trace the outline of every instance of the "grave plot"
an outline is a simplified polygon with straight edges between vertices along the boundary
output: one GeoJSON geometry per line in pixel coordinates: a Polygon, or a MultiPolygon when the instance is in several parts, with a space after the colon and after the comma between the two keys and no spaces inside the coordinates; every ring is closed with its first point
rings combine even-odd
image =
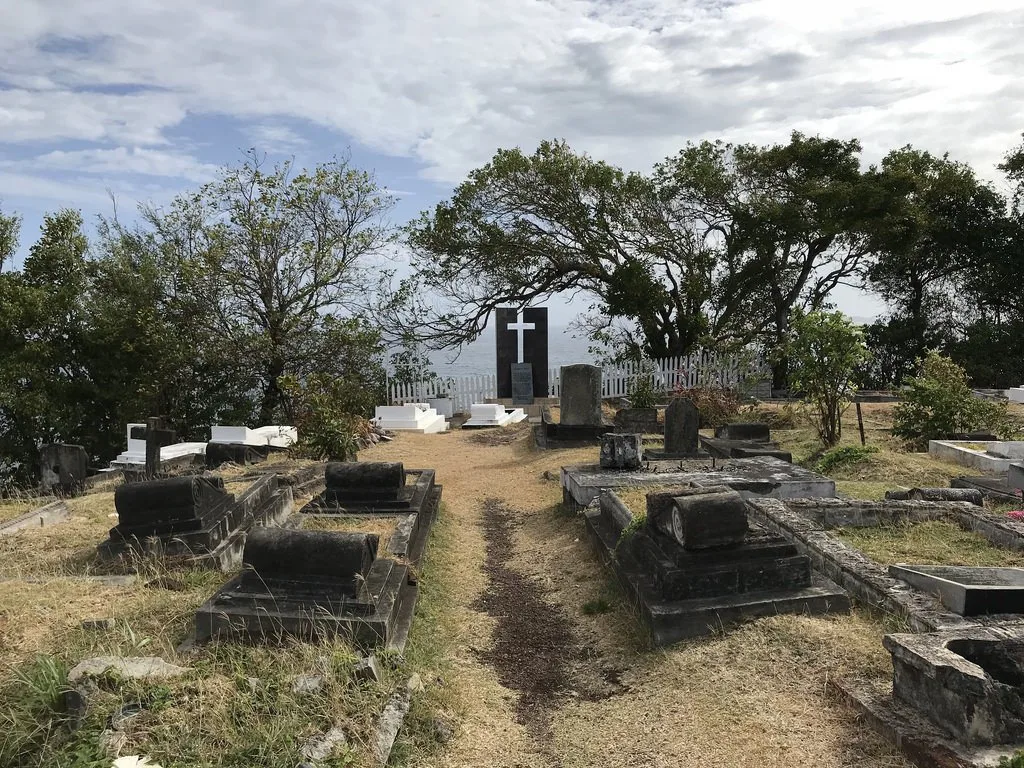
{"type": "Polygon", "coordinates": [[[613,490],[602,493],[599,505],[585,509],[585,527],[598,552],[636,602],[657,646],[687,638],[708,634],[725,625],[752,618],[783,613],[840,613],[850,610],[846,592],[826,578],[812,572],[810,559],[784,538],[758,524],[748,522],[748,505],[738,492],[723,486],[681,487],[646,495],[646,510],[632,511],[613,490]]]}
{"type": "Polygon", "coordinates": [[[928,632],[974,625],[991,625],[1006,621],[1006,617],[984,615],[964,617],[942,604],[936,593],[919,589],[888,567],[898,561],[902,566],[951,565],[998,566],[1024,565],[1024,524],[966,502],[907,500],[869,501],[838,499],[753,499],[751,503],[753,517],[794,543],[801,552],[809,556],[817,569],[848,590],[853,597],[906,620],[914,631],[928,632]]]}
{"type": "Polygon", "coordinates": [[[993,627],[964,627],[920,634],[894,634],[883,637],[884,648],[891,654],[893,669],[892,686],[871,686],[850,680],[832,684],[865,716],[865,720],[891,741],[898,745],[911,761],[922,768],[938,765],[965,768],[1002,765],[1024,747],[1024,625],[1007,624],[993,627]]]}
{"type": "Polygon", "coordinates": [[[122,485],[115,490],[114,500],[119,522],[110,531],[108,540],[98,547],[98,555],[105,560],[116,560],[128,555],[154,554],[163,557],[227,571],[237,567],[240,562],[246,534],[257,526],[270,526],[282,524],[293,511],[292,488],[279,486],[274,476],[268,475],[248,484],[235,483],[240,492],[238,496],[227,491],[222,477],[192,475],[122,485]]]}
{"type": "Polygon", "coordinates": [[[381,646],[401,650],[406,641],[418,593],[414,568],[420,563],[439,505],[441,488],[434,483],[434,470],[406,470],[401,463],[328,463],[324,470],[325,491],[304,507],[295,522],[300,530],[254,530],[247,541],[243,558],[244,572],[220,589],[196,614],[196,640],[201,643],[214,638],[260,639],[293,636],[307,639],[323,633],[343,635],[362,647],[381,646]]]}
{"type": "Polygon", "coordinates": [[[597,444],[601,435],[613,429],[612,424],[605,419],[602,407],[602,372],[600,366],[582,365],[562,366],[560,374],[561,388],[557,418],[551,409],[545,408],[535,431],[537,446],[556,448],[592,444],[597,444]]]}
{"type": "Polygon", "coordinates": [[[564,503],[573,510],[583,509],[598,497],[603,489],[618,489],[640,486],[726,485],[748,497],[767,496],[778,498],[831,497],[835,496],[835,481],[774,457],[767,456],[754,458],[711,461],[707,460],[653,461],[634,471],[620,471],[595,465],[562,466],[561,477],[564,503]]]}

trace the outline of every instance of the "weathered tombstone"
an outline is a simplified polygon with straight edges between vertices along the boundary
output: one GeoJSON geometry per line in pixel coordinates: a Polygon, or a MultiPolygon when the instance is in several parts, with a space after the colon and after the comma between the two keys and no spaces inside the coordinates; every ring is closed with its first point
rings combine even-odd
{"type": "Polygon", "coordinates": [[[753,422],[751,423],[731,423],[718,426],[715,430],[715,437],[737,441],[770,443],[770,429],[768,424],[753,422]]]}
{"type": "Polygon", "coordinates": [[[88,455],[82,446],[59,443],[44,445],[40,448],[41,490],[46,494],[58,492],[67,496],[80,492],[88,473],[88,455]]]}
{"type": "Polygon", "coordinates": [[[560,416],[559,423],[564,426],[601,426],[603,422],[601,405],[602,381],[602,371],[600,367],[584,364],[562,366],[560,378],[561,393],[560,398],[560,416]]]}
{"type": "Polygon", "coordinates": [[[600,504],[585,508],[587,531],[638,602],[641,617],[649,624],[656,644],[661,645],[714,632],[722,626],[748,618],[781,613],[822,613],[848,610],[848,597],[838,586],[812,574],[810,558],[798,552],[794,544],[747,517],[747,503],[736,490],[723,486],[679,487],[647,495],[646,519],[636,527],[636,513],[628,509],[614,492],[601,493],[600,504]]]}
{"type": "Polygon", "coordinates": [[[355,644],[363,648],[393,643],[407,631],[411,615],[404,615],[402,609],[415,600],[415,584],[410,581],[409,565],[378,556],[377,534],[260,528],[251,532],[246,543],[243,558],[245,571],[218,590],[196,613],[196,641],[201,642],[214,638],[260,639],[293,636],[309,639],[338,634],[349,636],[355,644]]]}
{"type": "Polygon", "coordinates": [[[614,416],[614,423],[621,433],[659,434],[663,431],[662,426],[658,421],[658,413],[656,408],[620,408],[614,416]]]}
{"type": "Polygon", "coordinates": [[[641,465],[642,447],[642,435],[637,434],[607,433],[601,436],[600,466],[603,468],[629,470],[639,469],[641,465]]]}
{"type": "Polygon", "coordinates": [[[952,735],[957,742],[972,747],[1018,744],[1024,740],[1024,631],[1012,623],[991,627],[968,626],[918,634],[896,634],[883,636],[883,645],[892,654],[894,698],[913,709],[952,735]]]}
{"type": "Polygon", "coordinates": [[[696,456],[699,452],[699,430],[700,416],[696,405],[690,400],[686,398],[676,398],[671,402],[666,410],[665,419],[665,454],[669,456],[696,456]]]}
{"type": "MultiPolygon", "coordinates": [[[[518,363],[531,364],[532,388],[533,396],[546,397],[549,391],[548,372],[548,318],[547,307],[524,308],[521,313],[515,308],[496,308],[495,313],[496,332],[497,398],[513,398],[513,366],[518,363]]],[[[532,404],[532,399],[530,403],[518,402],[514,404],[532,404]]]]}
{"type": "Polygon", "coordinates": [[[433,469],[406,470],[401,462],[333,462],[327,464],[324,472],[325,490],[300,511],[309,514],[376,513],[418,513],[435,508],[440,494],[440,487],[435,485],[435,473],[433,469]]]}
{"type": "Polygon", "coordinates": [[[281,524],[293,511],[291,488],[280,488],[275,476],[268,475],[255,482],[237,498],[225,490],[223,478],[217,477],[190,475],[180,477],[152,480],[122,485],[115,490],[114,501],[119,523],[110,531],[109,539],[98,547],[100,555],[107,558],[116,558],[130,551],[185,558],[197,564],[227,570],[238,566],[246,533],[253,527],[281,524]]]}
{"type": "Polygon", "coordinates": [[[513,406],[524,405],[531,405],[534,401],[533,367],[531,363],[515,363],[511,365],[512,383],[512,402],[513,406]]]}

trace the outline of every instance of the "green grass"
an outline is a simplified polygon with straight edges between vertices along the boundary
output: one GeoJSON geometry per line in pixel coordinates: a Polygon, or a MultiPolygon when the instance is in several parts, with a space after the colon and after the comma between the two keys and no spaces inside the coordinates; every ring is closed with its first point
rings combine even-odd
{"type": "Polygon", "coordinates": [[[611,603],[606,597],[598,597],[583,604],[582,609],[582,613],[589,616],[594,615],[598,615],[608,613],[613,608],[611,603]]]}
{"type": "Polygon", "coordinates": [[[928,521],[906,525],[838,529],[834,531],[836,535],[880,564],[910,563],[925,565],[960,565],[1017,567],[1024,566],[1024,555],[995,547],[977,533],[965,531],[953,523],[942,521],[928,521]]]}

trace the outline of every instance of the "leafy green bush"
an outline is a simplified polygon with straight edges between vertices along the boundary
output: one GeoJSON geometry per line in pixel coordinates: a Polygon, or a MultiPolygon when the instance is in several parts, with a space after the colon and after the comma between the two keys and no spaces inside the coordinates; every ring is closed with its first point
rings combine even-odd
{"type": "Polygon", "coordinates": [[[792,337],[787,347],[790,366],[790,387],[801,393],[813,420],[820,439],[825,446],[835,446],[841,438],[841,419],[856,390],[854,379],[856,370],[869,356],[859,329],[840,312],[815,311],[792,319],[792,337]]]}
{"type": "Polygon", "coordinates": [[[914,449],[925,450],[928,440],[941,439],[956,434],[980,430],[990,431],[1000,436],[1008,436],[1013,430],[1006,404],[983,400],[974,396],[964,369],[949,358],[932,351],[920,362],[918,375],[907,380],[902,401],[894,407],[892,434],[904,440],[914,449]]]}
{"type": "Polygon", "coordinates": [[[278,384],[287,399],[289,414],[293,424],[297,427],[300,441],[296,449],[299,453],[313,458],[334,461],[354,460],[361,440],[369,434],[370,426],[366,418],[345,411],[351,399],[345,395],[346,382],[315,374],[300,383],[295,377],[283,377],[278,384]]]}
{"type": "Polygon", "coordinates": [[[834,470],[847,468],[865,461],[873,454],[878,453],[878,448],[870,446],[840,446],[827,451],[819,460],[816,466],[817,471],[822,474],[828,474],[834,470]]]}
{"type": "Polygon", "coordinates": [[[629,403],[631,408],[654,408],[657,404],[657,393],[653,384],[652,378],[647,372],[641,372],[631,380],[628,396],[629,403]]]}
{"type": "Polygon", "coordinates": [[[685,398],[691,400],[699,411],[701,428],[718,426],[735,420],[740,408],[740,401],[736,392],[731,389],[708,387],[693,387],[691,388],[676,388],[673,392],[673,397],[685,398]]]}

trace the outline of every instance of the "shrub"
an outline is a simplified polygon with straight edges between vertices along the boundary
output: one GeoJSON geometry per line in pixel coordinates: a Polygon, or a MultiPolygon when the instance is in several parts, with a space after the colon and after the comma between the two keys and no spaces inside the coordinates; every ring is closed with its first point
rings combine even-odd
{"type": "Polygon", "coordinates": [[[345,388],[345,382],[314,374],[301,383],[293,377],[283,377],[280,381],[280,386],[288,400],[292,422],[297,428],[300,441],[296,451],[312,458],[334,461],[354,460],[361,440],[369,435],[370,429],[368,419],[345,411],[346,404],[350,401],[340,389],[345,388]]]}
{"type": "Polygon", "coordinates": [[[657,404],[657,394],[650,374],[646,372],[641,372],[631,380],[628,396],[630,407],[635,408],[654,408],[657,404]]]}
{"type": "Polygon", "coordinates": [[[854,376],[857,369],[869,356],[859,329],[840,312],[815,312],[794,316],[791,326],[793,335],[787,347],[790,366],[790,385],[803,396],[822,443],[826,446],[835,446],[841,438],[841,419],[856,390],[854,376]]]}
{"type": "Polygon", "coordinates": [[[822,474],[827,474],[838,469],[847,468],[865,461],[873,454],[878,452],[877,447],[865,446],[842,446],[827,451],[819,460],[816,467],[817,471],[822,474]]]}
{"type": "Polygon", "coordinates": [[[920,362],[918,375],[909,379],[901,402],[894,407],[892,434],[905,440],[911,447],[923,450],[930,440],[983,429],[1004,436],[1013,431],[1006,404],[983,400],[974,396],[964,369],[949,358],[932,351],[920,362]]]}
{"type": "Polygon", "coordinates": [[[691,400],[699,411],[701,428],[717,426],[734,420],[740,409],[740,401],[736,391],[729,389],[706,387],[693,387],[691,388],[676,388],[673,392],[673,397],[684,398],[691,400]]]}

